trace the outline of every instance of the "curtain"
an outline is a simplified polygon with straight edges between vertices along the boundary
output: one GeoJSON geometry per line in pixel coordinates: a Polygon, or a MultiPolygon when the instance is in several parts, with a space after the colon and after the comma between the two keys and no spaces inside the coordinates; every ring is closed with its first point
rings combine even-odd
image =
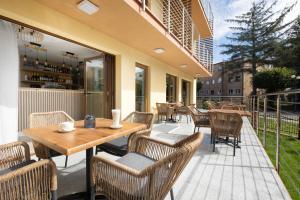
{"type": "Polygon", "coordinates": [[[13,28],[11,23],[1,20],[0,21],[0,144],[8,143],[10,142],[17,141],[18,137],[18,102],[19,68],[19,63],[18,46],[15,32],[13,28]]]}

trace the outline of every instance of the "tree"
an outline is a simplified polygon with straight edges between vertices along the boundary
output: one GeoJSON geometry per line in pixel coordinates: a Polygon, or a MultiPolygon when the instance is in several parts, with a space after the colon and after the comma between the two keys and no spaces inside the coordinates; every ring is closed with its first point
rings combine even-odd
{"type": "Polygon", "coordinates": [[[283,90],[291,86],[294,80],[290,77],[295,74],[295,71],[291,69],[283,67],[284,68],[277,67],[275,68],[270,68],[257,72],[253,78],[253,84],[256,88],[265,89],[266,89],[266,92],[274,92],[283,90]]]}
{"type": "Polygon", "coordinates": [[[300,15],[299,15],[294,22],[288,33],[288,34],[287,38],[278,43],[275,50],[276,50],[276,55],[277,61],[275,65],[278,66],[285,66],[293,69],[297,71],[298,74],[300,74],[300,15]]]}
{"type": "MultiPolygon", "coordinates": [[[[261,0],[257,3],[253,1],[251,9],[247,12],[239,16],[235,16],[235,18],[226,20],[228,22],[234,24],[234,26],[229,28],[234,31],[231,36],[226,38],[231,42],[220,46],[226,49],[222,53],[230,56],[232,61],[234,61],[235,65],[230,67],[237,67],[243,66],[244,63],[251,63],[250,71],[254,77],[257,71],[257,67],[272,63],[274,54],[274,43],[284,34],[284,30],[289,24],[284,24],[282,23],[287,13],[289,13],[294,5],[286,7],[279,11],[274,11],[274,7],[277,3],[277,0],[274,0],[269,6],[265,0],[261,0]]],[[[252,89],[252,93],[256,95],[256,88],[253,83],[252,89]]]]}

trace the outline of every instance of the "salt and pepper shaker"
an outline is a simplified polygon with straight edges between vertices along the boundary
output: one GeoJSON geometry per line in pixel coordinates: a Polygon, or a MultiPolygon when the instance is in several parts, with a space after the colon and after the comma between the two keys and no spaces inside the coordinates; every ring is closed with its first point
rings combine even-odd
{"type": "Polygon", "coordinates": [[[84,121],[84,128],[95,128],[96,126],[95,117],[92,115],[86,115],[84,121]]]}

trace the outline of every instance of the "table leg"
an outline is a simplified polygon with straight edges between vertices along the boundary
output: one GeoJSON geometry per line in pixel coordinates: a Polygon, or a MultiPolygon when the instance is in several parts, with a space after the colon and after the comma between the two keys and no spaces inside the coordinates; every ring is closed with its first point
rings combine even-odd
{"type": "Polygon", "coordinates": [[[91,187],[90,170],[90,162],[93,155],[93,148],[90,148],[86,150],[86,199],[89,200],[93,198],[91,197],[94,197],[93,191],[94,192],[91,187]]]}

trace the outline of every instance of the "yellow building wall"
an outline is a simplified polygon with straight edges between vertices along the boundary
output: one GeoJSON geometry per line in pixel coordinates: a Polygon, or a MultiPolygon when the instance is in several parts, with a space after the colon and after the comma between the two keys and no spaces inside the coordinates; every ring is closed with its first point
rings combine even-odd
{"type": "Polygon", "coordinates": [[[191,103],[196,103],[196,82],[193,77],[166,64],[135,49],[76,20],[72,18],[47,7],[33,0],[0,0],[0,15],[8,18],[43,30],[72,40],[109,53],[116,55],[116,107],[121,109],[123,117],[135,110],[135,63],[137,62],[149,67],[149,106],[148,110],[152,112],[154,111],[156,102],[166,102],[166,74],[168,73],[178,77],[178,86],[177,99],[181,100],[181,78],[191,82],[192,89],[191,94],[191,103]]]}

